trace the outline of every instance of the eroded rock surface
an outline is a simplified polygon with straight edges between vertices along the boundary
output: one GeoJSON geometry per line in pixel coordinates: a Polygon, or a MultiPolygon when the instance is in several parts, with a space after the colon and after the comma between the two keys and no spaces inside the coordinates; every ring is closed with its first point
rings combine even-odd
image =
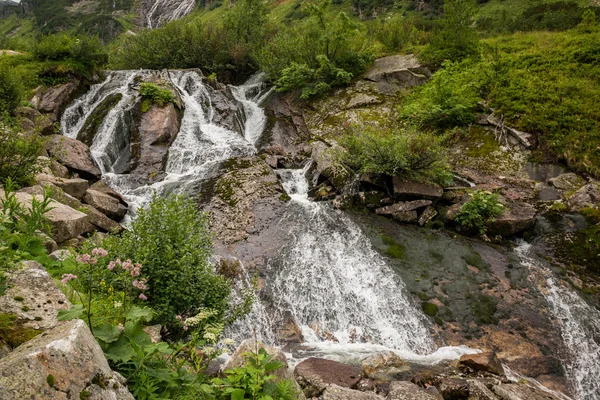
{"type": "Polygon", "coordinates": [[[85,179],[92,180],[98,180],[101,174],[99,169],[92,158],[89,148],[83,143],[77,140],[60,135],[53,135],[49,141],[46,147],[48,154],[56,159],[70,170],[85,179]]]}

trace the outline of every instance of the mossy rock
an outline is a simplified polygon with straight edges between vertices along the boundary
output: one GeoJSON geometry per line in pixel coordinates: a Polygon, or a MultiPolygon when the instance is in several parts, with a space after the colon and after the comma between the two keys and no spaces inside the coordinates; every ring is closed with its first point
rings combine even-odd
{"type": "Polygon", "coordinates": [[[43,331],[40,330],[27,328],[23,326],[22,322],[18,320],[16,315],[11,313],[0,313],[0,342],[5,344],[14,349],[24,343],[32,339],[43,331]]]}
{"type": "Polygon", "coordinates": [[[427,315],[431,317],[435,317],[437,315],[438,311],[438,306],[432,303],[428,302],[422,302],[421,305],[423,312],[427,315]]]}
{"type": "Polygon", "coordinates": [[[122,98],[122,93],[115,93],[106,97],[92,112],[88,117],[85,122],[77,137],[78,140],[84,143],[88,146],[92,145],[99,128],[105,118],[112,108],[116,106],[122,98]]]}

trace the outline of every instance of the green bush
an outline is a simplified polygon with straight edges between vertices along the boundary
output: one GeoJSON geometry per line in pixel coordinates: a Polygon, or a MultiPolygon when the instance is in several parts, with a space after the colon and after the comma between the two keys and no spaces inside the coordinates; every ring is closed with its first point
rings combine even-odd
{"type": "Polygon", "coordinates": [[[380,42],[388,52],[398,52],[410,49],[414,46],[426,44],[428,42],[430,34],[421,29],[417,28],[411,19],[397,17],[395,18],[380,18],[374,25],[370,25],[370,35],[380,42]]]}
{"type": "Polygon", "coordinates": [[[495,218],[503,212],[504,206],[498,201],[498,194],[487,191],[477,190],[471,194],[469,201],[462,205],[455,219],[455,221],[465,228],[476,228],[481,235],[485,234],[486,230],[486,224],[495,220],[495,218]]]}
{"type": "Polygon", "coordinates": [[[104,247],[110,254],[123,260],[130,259],[144,266],[149,288],[145,294],[148,298],[149,305],[156,311],[156,321],[163,324],[172,324],[177,321],[176,316],[189,317],[194,316],[204,309],[209,309],[215,312],[213,320],[219,322],[236,313],[229,305],[230,285],[226,279],[216,274],[209,260],[212,248],[207,215],[198,211],[193,201],[185,197],[174,195],[164,198],[155,195],[147,209],[141,209],[129,229],[121,237],[111,236],[105,240],[104,247]]]}
{"type": "Polygon", "coordinates": [[[339,156],[340,161],[361,173],[368,173],[385,174],[391,176],[402,176],[412,179],[445,183],[450,179],[450,171],[446,161],[446,152],[443,144],[445,139],[443,136],[434,135],[428,132],[421,132],[409,127],[400,129],[388,130],[379,130],[371,128],[354,128],[340,140],[340,144],[346,149],[339,156]]]}
{"type": "Polygon", "coordinates": [[[11,113],[20,103],[23,96],[23,86],[19,76],[5,66],[0,66],[0,115],[3,115],[7,113],[11,113]]]}
{"type": "Polygon", "coordinates": [[[92,37],[86,36],[76,37],[65,33],[43,36],[36,44],[33,50],[34,57],[40,61],[65,61],[74,63],[76,68],[79,67],[81,73],[88,74],[102,67],[108,60],[108,54],[97,37],[92,37]]]}
{"type": "Polygon", "coordinates": [[[0,118],[0,151],[0,182],[10,179],[18,186],[25,186],[33,181],[34,176],[40,171],[41,167],[37,160],[44,146],[45,139],[37,134],[26,135],[21,132],[8,117],[0,118]]]}
{"type": "Polygon", "coordinates": [[[175,97],[173,93],[168,89],[162,89],[159,85],[152,83],[147,82],[143,82],[140,86],[139,91],[140,95],[147,99],[152,103],[161,106],[161,107],[171,103],[175,102],[175,97]]]}

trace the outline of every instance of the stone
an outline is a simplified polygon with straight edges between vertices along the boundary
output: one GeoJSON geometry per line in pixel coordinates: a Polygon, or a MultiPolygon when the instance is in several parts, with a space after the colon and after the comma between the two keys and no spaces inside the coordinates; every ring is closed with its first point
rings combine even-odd
{"type": "MultiPolygon", "coordinates": [[[[45,213],[45,217],[50,223],[52,227],[52,238],[59,244],[68,240],[89,232],[93,231],[93,227],[88,223],[86,214],[53,200],[49,204],[50,210],[45,213]]],[[[15,196],[18,202],[23,206],[30,209],[34,196],[23,192],[16,192],[15,196]]],[[[38,201],[43,201],[42,195],[34,195],[38,201]]],[[[4,192],[0,189],[0,196],[4,197],[4,192]]]]}
{"type": "Polygon", "coordinates": [[[312,144],[311,158],[315,161],[316,170],[320,176],[318,182],[318,183],[327,182],[334,186],[339,192],[352,181],[352,175],[348,170],[340,166],[335,160],[335,153],[340,147],[336,144],[329,146],[320,141],[317,141],[312,144]]]}
{"type": "Polygon", "coordinates": [[[89,184],[87,180],[79,178],[71,178],[71,179],[55,177],[56,176],[39,173],[35,178],[38,183],[50,183],[62,189],[66,193],[71,196],[77,199],[81,200],[88,189],[89,188],[89,184]]]}
{"type": "Polygon", "coordinates": [[[69,178],[69,172],[67,168],[55,160],[48,157],[42,156],[37,157],[38,164],[42,166],[41,174],[42,172],[48,175],[52,175],[58,178],[69,178]]]}
{"type": "Polygon", "coordinates": [[[482,382],[478,380],[468,380],[469,390],[469,400],[498,400],[498,397],[482,382]]]}
{"type": "Polygon", "coordinates": [[[393,189],[394,195],[397,199],[401,200],[424,199],[434,201],[436,201],[442,197],[443,193],[442,187],[438,185],[430,183],[424,183],[408,181],[403,180],[401,177],[393,177],[393,189]]]}
{"type": "Polygon", "coordinates": [[[585,185],[579,189],[568,198],[567,203],[571,211],[577,212],[589,207],[594,208],[600,208],[600,182],[594,181],[585,185]]]}
{"type": "Polygon", "coordinates": [[[585,184],[585,180],[577,174],[573,173],[564,173],[556,177],[549,179],[549,184],[553,186],[557,189],[562,192],[571,191],[575,190],[581,187],[585,184]]]}
{"type": "Polygon", "coordinates": [[[466,379],[457,378],[445,377],[438,381],[435,385],[444,399],[454,400],[452,399],[467,399],[469,396],[469,384],[466,379]]]}
{"type": "Polygon", "coordinates": [[[169,103],[167,106],[161,107],[157,105],[153,105],[147,112],[143,113],[138,128],[138,132],[132,136],[131,142],[132,164],[131,174],[151,178],[152,176],[164,171],[168,151],[170,146],[175,139],[179,131],[180,121],[180,116],[173,104],[169,103]]]}
{"type": "Polygon", "coordinates": [[[34,105],[41,113],[52,114],[54,121],[57,121],[62,112],[75,95],[79,86],[79,81],[71,81],[64,84],[44,88],[39,86],[32,101],[34,105]]]}
{"type": "Polygon", "coordinates": [[[424,226],[434,218],[436,217],[438,213],[436,209],[432,206],[428,206],[422,213],[419,217],[418,222],[420,226],[424,226]]]}
{"type": "Polygon", "coordinates": [[[351,98],[346,107],[347,109],[363,107],[381,103],[381,100],[374,96],[363,93],[359,93],[351,98]]]}
{"type": "Polygon", "coordinates": [[[359,176],[359,182],[361,186],[367,188],[365,189],[386,190],[387,188],[387,184],[385,176],[380,174],[368,173],[364,173],[359,176]]]}
{"type": "Polygon", "coordinates": [[[40,133],[43,135],[49,135],[54,133],[54,125],[51,117],[43,115],[38,110],[28,107],[16,107],[15,113],[22,118],[22,122],[21,126],[24,131],[28,133],[40,133]]]}
{"type": "Polygon", "coordinates": [[[299,344],[304,341],[301,329],[297,323],[292,313],[288,310],[284,313],[282,325],[277,331],[277,336],[280,342],[286,345],[295,344],[299,344]]]}
{"type": "Polygon", "coordinates": [[[63,261],[74,255],[68,250],[66,249],[59,249],[49,254],[50,258],[56,261],[63,261]]]}
{"type": "Polygon", "coordinates": [[[122,204],[125,206],[128,206],[128,204],[122,196],[117,192],[109,186],[102,180],[99,180],[90,186],[90,189],[104,193],[109,195],[117,199],[122,204]]]}
{"type": "Polygon", "coordinates": [[[439,400],[439,397],[432,393],[428,391],[423,389],[416,385],[410,382],[402,381],[395,381],[390,384],[389,392],[386,400],[439,400]]]}
{"type": "Polygon", "coordinates": [[[517,384],[500,384],[492,387],[492,391],[496,394],[499,399],[504,400],[559,400],[559,398],[550,393],[527,385],[517,384]]]}
{"type": "Polygon", "coordinates": [[[384,398],[373,393],[364,392],[343,387],[336,385],[329,385],[323,392],[322,396],[322,400],[383,400],[384,398]]]}
{"type": "Polygon", "coordinates": [[[89,188],[84,197],[84,201],[108,217],[116,221],[120,220],[127,214],[127,208],[120,203],[117,199],[107,194],[89,188]]]}
{"type": "Polygon", "coordinates": [[[471,354],[466,354],[461,356],[459,361],[461,365],[466,366],[476,371],[488,372],[496,375],[503,376],[504,374],[504,370],[500,361],[494,352],[481,352],[483,353],[471,354]]]}
{"type": "Polygon", "coordinates": [[[93,225],[101,231],[109,233],[121,233],[124,229],[122,225],[115,221],[111,219],[90,205],[83,206],[85,208],[89,223],[93,225]]]}
{"type": "Polygon", "coordinates": [[[493,221],[488,224],[488,235],[500,235],[506,237],[513,236],[526,230],[534,226],[537,212],[534,206],[528,203],[521,202],[517,202],[511,204],[493,221]]]}
{"type": "Polygon", "coordinates": [[[0,399],[39,399],[56,400],[83,398],[82,392],[87,391],[90,395],[87,400],[134,400],[133,396],[128,392],[123,378],[111,370],[101,349],[85,323],[80,319],[62,323],[18,347],[0,361],[0,399]]]}
{"type": "Polygon", "coordinates": [[[416,201],[399,202],[389,206],[379,208],[376,210],[376,214],[381,215],[394,215],[395,213],[402,212],[417,210],[428,206],[433,203],[429,200],[414,200],[416,201]]]}
{"type": "Polygon", "coordinates": [[[297,365],[294,371],[294,375],[298,383],[307,397],[318,397],[331,384],[346,388],[353,388],[360,380],[360,369],[355,367],[343,364],[335,361],[318,358],[308,358],[297,365]]]}
{"type": "Polygon", "coordinates": [[[37,230],[36,234],[42,241],[42,243],[45,247],[48,253],[51,253],[58,249],[58,244],[48,235],[47,234],[37,230]]]}
{"type": "Polygon", "coordinates": [[[273,360],[277,360],[283,363],[286,367],[281,368],[274,371],[273,372],[276,377],[280,379],[285,379],[289,378],[289,374],[287,370],[287,359],[284,353],[280,350],[260,342],[257,342],[253,339],[247,339],[240,344],[230,358],[222,368],[224,370],[232,369],[244,366],[246,364],[246,360],[244,356],[247,353],[252,353],[256,354],[259,349],[265,349],[268,354],[273,355],[273,360]]]}
{"type": "Polygon", "coordinates": [[[70,304],[66,297],[42,265],[34,261],[26,261],[19,264],[19,268],[7,273],[9,289],[0,298],[0,309],[4,313],[10,313],[15,315],[20,325],[28,329],[41,330],[49,330],[58,324],[57,311],[70,308],[70,304]]]}
{"type": "Polygon", "coordinates": [[[410,370],[410,365],[395,353],[390,351],[387,351],[374,354],[361,361],[362,376],[378,381],[390,381],[397,377],[398,374],[410,370]]]}
{"type": "Polygon", "coordinates": [[[82,178],[95,181],[100,178],[101,172],[92,158],[89,148],[83,143],[77,140],[60,135],[53,135],[46,145],[46,149],[49,155],[65,166],[71,171],[78,174],[82,178]]]}
{"type": "Polygon", "coordinates": [[[68,206],[74,209],[78,209],[82,207],[82,203],[77,199],[70,195],[66,193],[60,188],[53,184],[48,182],[44,182],[44,183],[36,185],[23,188],[18,191],[19,192],[27,193],[31,195],[36,195],[43,196],[49,190],[49,197],[54,200],[60,203],[68,206]]]}
{"type": "Polygon", "coordinates": [[[420,85],[427,81],[431,73],[426,67],[421,66],[414,55],[395,55],[377,59],[364,76],[365,80],[377,83],[377,88],[380,93],[391,94],[401,89],[408,88],[420,85]]]}
{"type": "Polygon", "coordinates": [[[153,344],[154,343],[158,343],[162,340],[161,331],[162,326],[159,324],[155,324],[157,325],[145,326],[143,329],[145,333],[149,336],[153,344]]]}

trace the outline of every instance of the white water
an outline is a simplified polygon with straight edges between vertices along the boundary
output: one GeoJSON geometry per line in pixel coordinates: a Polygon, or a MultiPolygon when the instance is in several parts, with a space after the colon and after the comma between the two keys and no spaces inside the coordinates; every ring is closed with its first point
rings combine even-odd
{"type": "Polygon", "coordinates": [[[515,250],[522,262],[529,267],[533,280],[545,297],[556,320],[560,327],[562,337],[569,354],[562,358],[566,376],[576,395],[578,400],[600,400],[600,312],[586,303],[581,297],[564,283],[557,280],[551,271],[540,262],[529,255],[531,245],[522,240],[515,250]]]}
{"type": "MultiPolygon", "coordinates": [[[[200,75],[195,71],[170,71],[162,78],[169,79],[179,92],[185,107],[179,133],[169,149],[165,169],[166,177],[160,181],[149,185],[141,184],[133,176],[121,173],[123,169],[122,164],[128,164],[129,146],[129,137],[125,123],[128,111],[138,98],[135,82],[148,77],[153,71],[115,71],[110,73],[105,81],[91,87],[88,93],[75,101],[65,112],[61,121],[64,135],[75,138],[87,118],[100,103],[108,96],[115,93],[122,93],[123,97],[119,104],[110,111],[103,121],[91,147],[92,155],[103,173],[103,180],[124,196],[130,206],[130,213],[134,214],[136,209],[146,204],[154,193],[163,194],[170,192],[189,192],[197,188],[198,183],[214,174],[222,162],[232,157],[252,155],[256,150],[253,144],[239,134],[219,125],[214,122],[215,111],[212,105],[209,89],[204,84],[200,75]]],[[[244,113],[249,116],[244,127],[246,137],[259,138],[264,128],[264,121],[260,123],[261,117],[256,115],[260,108],[249,99],[241,103],[244,113]]],[[[265,91],[256,90],[261,78],[252,77],[248,84],[232,88],[240,97],[261,98],[265,91]]],[[[262,113],[262,119],[266,119],[262,113]]]]}
{"type": "Polygon", "coordinates": [[[146,15],[146,26],[150,29],[156,28],[165,23],[181,18],[191,12],[195,5],[195,0],[154,0],[154,2],[146,15]]]}

